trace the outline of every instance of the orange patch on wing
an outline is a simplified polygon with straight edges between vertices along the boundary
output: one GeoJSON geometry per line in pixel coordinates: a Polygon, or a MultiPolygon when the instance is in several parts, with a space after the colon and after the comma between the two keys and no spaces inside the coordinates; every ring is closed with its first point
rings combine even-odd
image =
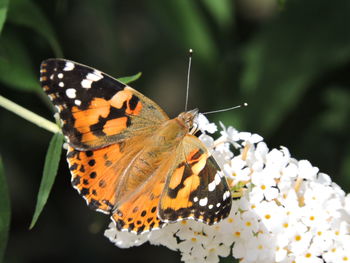
{"type": "Polygon", "coordinates": [[[161,182],[161,183],[154,185],[152,191],[153,195],[157,198],[159,198],[164,188],[164,186],[165,182],[161,182]]]}
{"type": "Polygon", "coordinates": [[[139,101],[136,106],[134,110],[132,110],[129,108],[129,104],[127,110],[126,108],[126,113],[129,114],[135,115],[139,115],[140,112],[142,108],[142,103],[139,101]]]}
{"type": "Polygon", "coordinates": [[[180,166],[182,167],[177,168],[171,176],[170,182],[169,183],[169,187],[173,189],[177,187],[180,184],[183,177],[183,173],[184,173],[185,166],[180,166]]]}
{"type": "Polygon", "coordinates": [[[80,131],[78,132],[85,133],[90,132],[89,126],[97,123],[98,122],[100,117],[107,117],[110,111],[110,107],[109,102],[105,100],[100,98],[95,98],[90,104],[89,108],[86,110],[79,110],[77,106],[72,107],[72,113],[75,120],[75,122],[74,127],[80,131]]]}
{"type": "Polygon", "coordinates": [[[122,108],[125,101],[129,101],[132,97],[133,96],[132,91],[124,89],[116,93],[109,101],[111,106],[115,107],[116,108],[120,109],[122,108]]]}
{"type": "Polygon", "coordinates": [[[188,154],[187,158],[187,162],[190,164],[194,162],[196,162],[202,157],[202,153],[201,155],[199,151],[201,150],[196,149],[194,150],[188,154]]]}
{"type": "Polygon", "coordinates": [[[104,126],[103,128],[103,132],[107,135],[111,135],[116,134],[125,129],[126,127],[127,129],[127,117],[120,117],[120,118],[108,120],[104,126]]]}
{"type": "Polygon", "coordinates": [[[83,142],[86,142],[93,141],[98,139],[99,138],[92,133],[90,132],[86,132],[88,133],[84,133],[83,132],[82,137],[81,141],[83,142]]]}
{"type": "Polygon", "coordinates": [[[197,189],[200,183],[200,178],[196,175],[192,175],[185,179],[184,183],[184,187],[179,190],[175,198],[172,198],[166,195],[162,197],[162,209],[170,208],[176,210],[189,207],[193,205],[192,201],[189,200],[190,193],[192,192],[192,189],[197,189]]]}
{"type": "MultiPolygon", "coordinates": [[[[187,201],[189,198],[189,194],[191,193],[191,189],[197,189],[200,183],[200,179],[198,175],[194,174],[189,177],[185,179],[184,184],[184,188],[181,189],[178,193],[177,197],[179,197],[179,198],[187,201]]],[[[193,204],[190,202],[187,203],[191,203],[190,205],[192,205],[193,204]]]]}
{"type": "Polygon", "coordinates": [[[121,109],[124,105],[125,101],[127,106],[125,110],[126,114],[138,115],[140,112],[142,108],[142,103],[139,101],[136,106],[134,110],[130,109],[130,101],[133,97],[133,93],[131,90],[125,89],[116,93],[109,101],[110,105],[116,108],[121,109]]]}
{"type": "Polygon", "coordinates": [[[192,165],[191,169],[193,173],[194,174],[199,174],[205,166],[208,158],[208,155],[206,153],[202,153],[204,154],[201,154],[196,163],[192,165]]]}

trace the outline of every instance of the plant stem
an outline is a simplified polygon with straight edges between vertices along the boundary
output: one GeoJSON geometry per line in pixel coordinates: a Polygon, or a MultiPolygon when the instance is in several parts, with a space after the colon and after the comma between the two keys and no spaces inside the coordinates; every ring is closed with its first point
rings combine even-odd
{"type": "Polygon", "coordinates": [[[50,121],[49,121],[42,117],[32,112],[13,102],[0,95],[0,106],[1,106],[10,111],[31,122],[53,133],[60,133],[61,131],[59,127],[54,123],[50,121]]]}

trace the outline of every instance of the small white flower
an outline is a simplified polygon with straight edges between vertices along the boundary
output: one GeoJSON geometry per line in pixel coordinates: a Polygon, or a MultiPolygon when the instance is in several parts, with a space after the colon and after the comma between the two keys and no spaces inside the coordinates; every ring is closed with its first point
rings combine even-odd
{"type": "Polygon", "coordinates": [[[207,118],[202,114],[200,113],[197,115],[196,122],[198,126],[198,129],[202,131],[203,132],[209,132],[211,134],[215,133],[217,131],[217,127],[214,123],[210,123],[207,118]]]}
{"type": "Polygon", "coordinates": [[[308,251],[307,251],[303,253],[303,254],[296,257],[295,260],[296,263],[323,263],[323,261],[320,257],[319,259],[319,255],[313,253],[308,251]]]}
{"type": "MultiPolygon", "coordinates": [[[[225,141],[230,142],[236,142],[240,140],[239,137],[239,132],[234,128],[230,126],[231,127],[226,128],[223,123],[220,122],[220,125],[222,129],[222,131],[220,131],[221,136],[225,141]]],[[[239,146],[238,143],[237,145],[239,146]]]]}
{"type": "Polygon", "coordinates": [[[250,168],[246,166],[246,162],[241,159],[242,158],[238,156],[227,162],[223,166],[225,174],[236,182],[248,181],[251,179],[250,176],[251,172],[250,168]]]}
{"type": "Polygon", "coordinates": [[[259,234],[255,237],[250,239],[247,243],[246,248],[247,249],[246,254],[244,257],[248,262],[273,262],[274,260],[274,251],[273,249],[275,245],[274,241],[269,234],[266,234],[262,233],[264,234],[259,234]]]}
{"type": "Polygon", "coordinates": [[[291,237],[291,241],[289,246],[289,250],[295,255],[297,256],[302,255],[307,252],[311,244],[311,241],[313,237],[312,233],[307,231],[307,229],[303,225],[299,224],[300,227],[298,229],[298,225],[295,225],[296,227],[292,236],[291,237]]]}
{"type": "Polygon", "coordinates": [[[128,232],[122,231],[117,231],[114,222],[110,222],[109,229],[105,230],[105,236],[108,237],[111,242],[115,243],[115,245],[121,248],[127,248],[133,246],[138,246],[148,241],[147,238],[147,234],[137,235],[128,232]]]}
{"type": "Polygon", "coordinates": [[[264,198],[268,201],[270,201],[278,197],[279,191],[276,186],[276,181],[270,176],[268,176],[272,174],[269,174],[264,171],[257,173],[253,173],[252,178],[252,182],[254,186],[252,190],[250,195],[251,199],[251,202],[255,204],[258,202],[261,202],[264,198]]]}
{"type": "Polygon", "coordinates": [[[286,216],[282,207],[277,205],[275,202],[272,202],[262,201],[254,210],[259,217],[262,223],[264,228],[268,231],[272,233],[278,233],[283,226],[281,222],[283,222],[286,217],[286,216]]]}
{"type": "Polygon", "coordinates": [[[310,162],[306,160],[302,160],[298,162],[298,169],[299,169],[298,173],[301,178],[311,180],[315,180],[316,178],[317,173],[319,169],[317,167],[313,167],[310,163],[310,162]]]}

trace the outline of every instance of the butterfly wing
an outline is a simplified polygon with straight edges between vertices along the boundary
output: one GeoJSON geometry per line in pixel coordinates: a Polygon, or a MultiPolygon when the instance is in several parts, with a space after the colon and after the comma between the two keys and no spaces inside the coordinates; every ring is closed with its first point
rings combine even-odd
{"type": "Polygon", "coordinates": [[[73,148],[69,147],[67,154],[67,159],[72,176],[71,182],[73,187],[77,189],[80,194],[86,201],[88,205],[91,209],[106,213],[108,213],[114,206],[116,202],[115,197],[115,190],[119,175],[115,173],[114,169],[110,167],[113,162],[117,162],[122,158],[121,144],[115,144],[93,151],[80,151],[73,148]]]}
{"type": "Polygon", "coordinates": [[[91,208],[98,211],[108,213],[113,209],[117,202],[117,188],[123,188],[127,169],[136,154],[142,151],[144,141],[168,118],[158,105],[132,88],[97,70],[71,61],[60,59],[50,59],[43,62],[41,66],[41,85],[58,110],[62,123],[62,130],[70,146],[67,153],[67,159],[72,176],[72,184],[84,198],[91,208]]]}
{"type": "Polygon", "coordinates": [[[160,198],[158,209],[158,216],[164,222],[174,222],[185,219],[194,219],[209,224],[214,224],[227,217],[230,212],[232,199],[231,194],[225,178],[213,157],[209,155],[208,151],[201,141],[195,136],[188,134],[178,148],[177,153],[177,159],[173,164],[173,168],[169,170],[163,192],[160,198]]]}
{"type": "Polygon", "coordinates": [[[161,228],[165,224],[158,216],[158,206],[161,194],[162,194],[166,180],[166,176],[173,163],[176,160],[174,154],[165,151],[160,157],[162,161],[160,165],[143,185],[125,200],[120,203],[113,212],[112,219],[115,223],[118,230],[132,232],[139,234],[161,228]]]}
{"type": "Polygon", "coordinates": [[[137,91],[102,72],[97,70],[71,61],[60,59],[49,59],[41,63],[41,85],[58,110],[62,123],[62,130],[70,145],[76,149],[81,150],[91,150],[101,148],[126,139],[127,138],[147,133],[157,128],[159,124],[168,119],[168,117],[158,105],[137,91]]]}
{"type": "Polygon", "coordinates": [[[129,163],[132,159],[132,155],[141,150],[141,145],[136,146],[128,140],[122,142],[110,145],[103,148],[90,151],[80,151],[73,148],[74,147],[69,147],[67,154],[67,160],[72,176],[71,182],[73,186],[87,202],[88,206],[94,210],[101,212],[108,213],[113,209],[117,201],[116,189],[119,183],[121,184],[125,170],[129,163]]]}

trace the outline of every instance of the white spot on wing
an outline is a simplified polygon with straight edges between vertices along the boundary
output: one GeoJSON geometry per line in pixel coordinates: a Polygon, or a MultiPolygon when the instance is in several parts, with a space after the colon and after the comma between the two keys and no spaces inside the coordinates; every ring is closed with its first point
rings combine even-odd
{"type": "Polygon", "coordinates": [[[94,82],[98,81],[103,78],[103,76],[101,72],[97,70],[94,70],[93,73],[88,73],[85,78],[86,79],[83,79],[81,83],[82,87],[87,89],[91,88],[92,82],[94,82]]]}
{"type": "Polygon", "coordinates": [[[199,205],[202,206],[206,206],[208,202],[208,198],[206,197],[204,198],[199,200],[199,205]]]}
{"type": "Polygon", "coordinates": [[[214,191],[216,187],[216,183],[215,180],[213,181],[212,182],[208,184],[208,189],[210,192],[214,191]]]}
{"type": "Polygon", "coordinates": [[[63,70],[64,71],[69,71],[73,70],[75,66],[74,63],[67,61],[63,70]]]}
{"type": "Polygon", "coordinates": [[[92,73],[88,73],[86,77],[86,79],[92,80],[93,81],[97,81],[103,78],[103,76],[101,72],[97,70],[93,70],[95,71],[92,73]]]}
{"type": "Polygon", "coordinates": [[[70,88],[66,90],[66,93],[67,97],[72,99],[76,97],[76,90],[72,88],[70,88]]]}
{"type": "Polygon", "coordinates": [[[87,89],[91,88],[92,81],[87,79],[85,79],[81,81],[81,85],[82,87],[87,89]]]}
{"type": "Polygon", "coordinates": [[[64,74],[60,73],[56,76],[58,76],[58,78],[62,79],[63,77],[63,75],[64,74]]]}
{"type": "Polygon", "coordinates": [[[219,185],[221,181],[221,177],[220,177],[219,173],[216,173],[215,178],[215,184],[218,185],[219,185]]]}
{"type": "Polygon", "coordinates": [[[231,194],[230,191],[226,191],[223,195],[223,200],[225,200],[229,197],[230,197],[231,194]]]}
{"type": "Polygon", "coordinates": [[[97,81],[102,78],[99,77],[99,76],[92,73],[88,73],[86,77],[86,79],[93,81],[97,81]]]}
{"type": "Polygon", "coordinates": [[[63,82],[59,82],[59,84],[57,84],[61,87],[64,87],[64,83],[63,82]]]}
{"type": "Polygon", "coordinates": [[[76,99],[74,102],[77,106],[80,106],[81,105],[81,101],[76,99]]]}
{"type": "Polygon", "coordinates": [[[207,207],[210,209],[214,208],[213,207],[213,205],[211,204],[207,207]]]}
{"type": "Polygon", "coordinates": [[[193,200],[195,202],[199,201],[198,200],[198,197],[194,197],[193,200]]]}

